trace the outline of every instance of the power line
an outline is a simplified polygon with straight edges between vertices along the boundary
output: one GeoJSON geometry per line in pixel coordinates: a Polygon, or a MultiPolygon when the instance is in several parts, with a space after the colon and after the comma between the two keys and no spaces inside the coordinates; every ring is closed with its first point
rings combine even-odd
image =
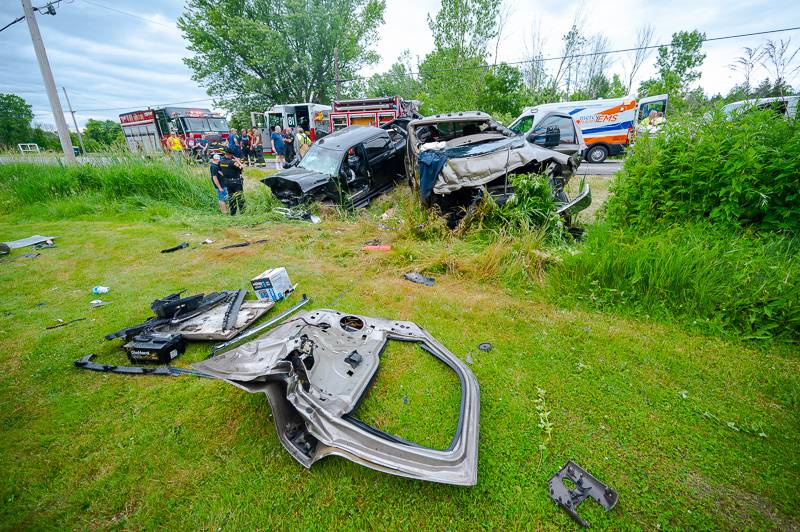
{"type": "Polygon", "coordinates": [[[203,99],[166,103],[160,104],[145,104],[137,106],[132,106],[112,108],[92,109],[76,109],[75,112],[88,112],[111,111],[116,111],[133,109],[137,109],[145,107],[163,107],[181,104],[205,102],[214,100],[212,98],[207,98],[203,99]]]}
{"type": "Polygon", "coordinates": [[[172,29],[176,28],[174,25],[170,25],[165,23],[137,15],[132,13],[114,8],[92,0],[80,0],[86,3],[114,12],[138,19],[144,21],[172,29]]]}
{"type": "MultiPolygon", "coordinates": [[[[575,54],[567,56],[560,56],[530,59],[510,62],[506,62],[507,65],[517,65],[567,59],[581,58],[643,50],[654,49],[664,47],[671,47],[672,43],[645,46],[580,54],[575,54]]],[[[794,27],[739,34],[725,36],[705,38],[699,42],[705,42],[725,40],[746,37],[770,34],[791,31],[800,30],[800,26],[794,27]]],[[[433,70],[425,72],[427,74],[453,72],[465,70],[485,69],[492,68],[492,65],[481,65],[433,70]]],[[[337,80],[341,82],[346,82],[369,79],[370,76],[356,76],[352,78],[337,80]]],[[[416,72],[409,72],[409,76],[413,76],[421,74],[421,70],[416,72]]]]}
{"type": "Polygon", "coordinates": [[[0,32],[1,32],[13,25],[23,20],[24,20],[25,16],[21,16],[6,25],[2,28],[0,28],[0,32]]]}

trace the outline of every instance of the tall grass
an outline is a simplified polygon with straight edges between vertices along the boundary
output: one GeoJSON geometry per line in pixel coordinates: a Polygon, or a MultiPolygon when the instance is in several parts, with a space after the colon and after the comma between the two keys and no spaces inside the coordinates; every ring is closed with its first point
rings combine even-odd
{"type": "Polygon", "coordinates": [[[737,234],[704,225],[676,226],[662,232],[643,234],[630,230],[616,230],[603,223],[590,229],[585,243],[578,253],[565,254],[562,261],[555,264],[546,276],[546,288],[553,301],[577,300],[599,308],[613,308],[656,317],[677,318],[705,323],[716,328],[740,332],[749,338],[775,338],[800,341],[800,258],[800,241],[782,236],[737,234]]]}
{"type": "MultiPolygon", "coordinates": [[[[190,216],[219,214],[214,186],[204,172],[189,164],[160,160],[147,160],[129,156],[111,155],[98,164],[65,165],[58,163],[47,164],[19,163],[0,165],[0,202],[7,212],[22,210],[27,213],[45,218],[65,219],[87,214],[149,210],[161,215],[180,214],[190,216]]],[[[248,223],[258,216],[262,222],[265,216],[277,219],[281,216],[270,216],[277,202],[266,187],[257,187],[245,194],[247,202],[247,214],[236,219],[237,223],[248,223]]]]}
{"type": "Polygon", "coordinates": [[[159,161],[146,161],[131,158],[121,159],[102,165],[81,164],[71,165],[52,164],[48,165],[23,163],[0,165],[0,198],[12,205],[25,205],[92,195],[107,201],[141,200],[145,198],[169,203],[182,207],[211,211],[215,208],[215,201],[210,181],[194,174],[188,165],[170,163],[159,161]]]}

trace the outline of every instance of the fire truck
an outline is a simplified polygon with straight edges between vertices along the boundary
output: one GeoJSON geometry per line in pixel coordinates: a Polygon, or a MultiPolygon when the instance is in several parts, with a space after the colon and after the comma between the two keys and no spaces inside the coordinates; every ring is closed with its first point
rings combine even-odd
{"type": "Polygon", "coordinates": [[[187,149],[194,151],[200,138],[209,140],[209,152],[217,152],[222,149],[227,138],[229,129],[226,118],[207,109],[172,107],[164,107],[119,114],[120,121],[129,149],[136,153],[162,153],[166,148],[166,138],[172,133],[180,137],[187,149]]]}
{"type": "Polygon", "coordinates": [[[302,127],[309,135],[313,142],[320,136],[328,133],[328,117],[331,110],[331,106],[313,103],[297,103],[277,105],[264,112],[251,112],[251,126],[260,130],[263,141],[264,153],[271,153],[270,135],[276,126],[288,128],[302,127]]]}
{"type": "Polygon", "coordinates": [[[404,100],[398,96],[385,97],[334,101],[332,110],[330,114],[330,125],[331,131],[336,131],[352,125],[369,125],[379,127],[398,118],[420,118],[418,111],[420,102],[416,100],[404,100]]]}

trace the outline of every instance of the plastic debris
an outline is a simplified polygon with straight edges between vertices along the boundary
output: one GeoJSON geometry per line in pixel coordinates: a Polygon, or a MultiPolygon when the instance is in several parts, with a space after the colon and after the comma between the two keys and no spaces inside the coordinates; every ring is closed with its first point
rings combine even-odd
{"type": "Polygon", "coordinates": [[[428,277],[416,272],[411,272],[404,274],[404,278],[409,281],[427,286],[433,286],[435,282],[435,278],[428,277]]]}
{"type": "Polygon", "coordinates": [[[187,242],[184,242],[172,247],[164,249],[161,250],[161,253],[169,253],[177,251],[189,247],[189,243],[187,242]]]}

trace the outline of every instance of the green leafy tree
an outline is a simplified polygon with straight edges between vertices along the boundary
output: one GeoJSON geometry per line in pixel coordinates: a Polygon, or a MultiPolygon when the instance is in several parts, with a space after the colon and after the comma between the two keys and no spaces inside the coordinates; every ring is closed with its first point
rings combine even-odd
{"type": "Polygon", "coordinates": [[[123,132],[121,126],[117,122],[110,120],[101,120],[89,119],[86,123],[84,130],[84,139],[88,150],[96,150],[124,143],[125,141],[123,132]]]}
{"type": "Polygon", "coordinates": [[[414,76],[410,52],[406,49],[386,73],[373,74],[367,82],[366,93],[367,97],[377,97],[398,95],[406,99],[412,99],[417,97],[421,89],[420,83],[414,76]]]}
{"type": "Polygon", "coordinates": [[[504,63],[490,69],[483,78],[483,88],[478,99],[478,108],[492,115],[502,121],[507,122],[516,117],[527,103],[527,94],[522,72],[515,67],[504,63]]]}
{"type": "Polygon", "coordinates": [[[428,24],[437,47],[425,57],[419,68],[422,87],[423,112],[441,112],[477,109],[486,70],[487,44],[498,35],[499,2],[492,0],[442,0],[441,8],[434,18],[428,17],[428,24]]]}
{"type": "Polygon", "coordinates": [[[0,146],[11,147],[15,147],[17,143],[28,142],[30,131],[30,124],[33,119],[32,107],[21,97],[13,94],[0,94],[0,146]]]}
{"type": "Polygon", "coordinates": [[[692,90],[691,85],[700,78],[699,69],[705,59],[705,55],[702,51],[702,44],[705,38],[705,34],[695,30],[690,32],[682,31],[673,34],[670,46],[659,46],[656,62],[658,77],[642,82],[639,90],[640,96],[649,96],[665,93],[669,94],[672,108],[685,109],[685,99],[692,90]]]}
{"type": "Polygon", "coordinates": [[[338,56],[340,79],[351,79],[361,67],[377,61],[378,55],[369,49],[376,39],[378,26],[383,23],[385,0],[232,0],[221,2],[214,0],[187,0],[186,7],[177,23],[195,56],[183,59],[193,72],[193,79],[205,86],[210,94],[220,98],[220,103],[230,109],[263,109],[273,104],[293,102],[328,102],[333,97],[335,88],[334,58],[338,56]]]}

